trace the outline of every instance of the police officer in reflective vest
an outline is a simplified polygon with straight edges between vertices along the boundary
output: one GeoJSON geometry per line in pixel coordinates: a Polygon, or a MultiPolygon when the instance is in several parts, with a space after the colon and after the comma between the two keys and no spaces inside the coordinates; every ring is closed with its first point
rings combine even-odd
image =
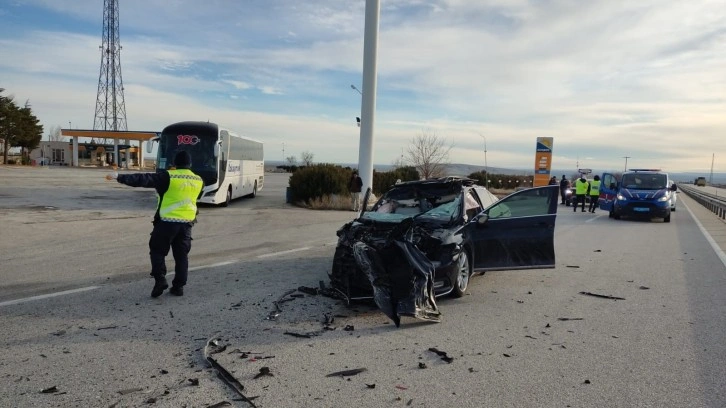
{"type": "Polygon", "coordinates": [[[580,175],[582,176],[575,182],[575,188],[576,200],[573,205],[573,211],[576,211],[579,203],[581,202],[582,204],[581,208],[583,212],[587,211],[585,209],[586,199],[588,192],[589,188],[589,184],[586,179],[584,175],[580,175]]]}
{"type": "Polygon", "coordinates": [[[191,164],[191,155],[185,151],[178,151],[174,158],[173,164],[176,168],[156,173],[140,173],[116,176],[118,182],[133,187],[155,188],[158,196],[158,203],[153,222],[153,228],[149,242],[151,264],[152,268],[151,275],[156,281],[151,293],[151,297],[158,297],[169,287],[165,276],[167,272],[165,258],[171,248],[175,263],[175,275],[169,292],[174,295],[183,296],[183,288],[187,282],[188,266],[188,254],[191,248],[191,232],[198,212],[196,203],[201,194],[204,184],[201,178],[190,170],[191,164]]]}
{"type": "Polygon", "coordinates": [[[599,176],[595,174],[593,181],[590,182],[590,192],[589,190],[590,199],[589,212],[594,213],[598,205],[599,193],[600,184],[601,184],[599,176]]]}

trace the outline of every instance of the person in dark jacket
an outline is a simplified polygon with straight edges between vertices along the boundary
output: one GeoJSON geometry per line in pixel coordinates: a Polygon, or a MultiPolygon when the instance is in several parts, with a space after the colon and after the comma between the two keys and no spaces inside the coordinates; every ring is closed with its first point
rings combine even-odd
{"type": "Polygon", "coordinates": [[[561,204],[566,204],[567,199],[566,196],[566,192],[571,186],[570,182],[566,177],[566,175],[563,175],[561,180],[560,181],[561,204]]]}
{"type": "Polygon", "coordinates": [[[557,185],[558,183],[557,178],[556,180],[556,176],[552,176],[550,180],[549,181],[548,185],[557,185]]]}
{"type": "MultiPolygon", "coordinates": [[[[183,296],[183,287],[187,284],[188,266],[188,255],[190,251],[192,238],[191,233],[198,211],[196,203],[201,194],[204,183],[200,177],[191,171],[191,155],[185,151],[178,151],[173,162],[175,169],[153,173],[122,174],[115,177],[118,182],[133,187],[154,188],[159,198],[153,222],[153,228],[149,242],[151,266],[151,276],[156,280],[150,297],[158,297],[169,287],[165,276],[167,272],[165,260],[171,247],[175,263],[175,275],[169,293],[178,296],[183,296]]],[[[110,174],[107,179],[114,179],[110,174]]]]}
{"type": "Polygon", "coordinates": [[[360,204],[361,200],[360,195],[362,188],[363,183],[361,178],[358,174],[357,171],[353,171],[348,187],[351,194],[352,206],[352,211],[359,211],[360,204]]]}

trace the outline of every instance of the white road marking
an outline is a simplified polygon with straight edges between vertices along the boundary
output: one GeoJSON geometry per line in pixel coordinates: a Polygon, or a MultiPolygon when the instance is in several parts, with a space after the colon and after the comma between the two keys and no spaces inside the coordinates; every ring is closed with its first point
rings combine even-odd
{"type": "Polygon", "coordinates": [[[258,255],[257,258],[266,258],[293,253],[308,250],[312,248],[310,247],[301,247],[303,248],[299,248],[288,250],[265,254],[261,255],[258,255]]]}
{"type": "Polygon", "coordinates": [[[596,218],[592,218],[586,221],[586,223],[589,223],[604,215],[605,214],[600,214],[593,216],[596,218]]]}
{"type": "Polygon", "coordinates": [[[682,203],[686,208],[689,212],[699,228],[704,235],[716,254],[720,259],[722,263],[726,266],[726,255],[723,251],[708,232],[703,226],[685,202],[686,201],[682,201],[682,203]]]}
{"type": "Polygon", "coordinates": [[[83,292],[93,290],[100,288],[100,286],[89,286],[91,287],[86,287],[69,290],[58,292],[41,295],[34,296],[25,298],[12,300],[10,301],[0,302],[0,307],[18,304],[27,302],[32,301],[45,299],[71,294],[83,292]]]}
{"type": "MultiPolygon", "coordinates": [[[[208,268],[212,268],[222,266],[233,264],[239,261],[237,260],[229,260],[231,261],[226,261],[207,265],[203,265],[190,268],[187,270],[191,271],[208,268]]],[[[167,273],[167,277],[169,275],[175,274],[173,273],[167,273]]]]}

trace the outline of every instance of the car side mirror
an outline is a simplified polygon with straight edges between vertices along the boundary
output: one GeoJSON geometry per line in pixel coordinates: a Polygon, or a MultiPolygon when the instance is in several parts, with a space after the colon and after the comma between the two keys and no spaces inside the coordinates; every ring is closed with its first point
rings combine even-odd
{"type": "Polygon", "coordinates": [[[150,154],[151,152],[152,154],[153,147],[153,143],[159,141],[159,137],[155,137],[150,139],[146,142],[146,152],[150,154]]]}
{"type": "Polygon", "coordinates": [[[677,186],[678,185],[674,184],[670,187],[670,190],[675,192],[676,190],[677,192],[677,186]]]}
{"type": "Polygon", "coordinates": [[[487,213],[483,213],[476,217],[476,221],[478,225],[482,225],[486,224],[489,218],[488,214],[487,213]]]}

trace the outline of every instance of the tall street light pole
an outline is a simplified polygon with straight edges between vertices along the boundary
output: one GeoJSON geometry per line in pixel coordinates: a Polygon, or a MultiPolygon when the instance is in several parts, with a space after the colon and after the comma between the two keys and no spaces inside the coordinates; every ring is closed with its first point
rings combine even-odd
{"type": "Polygon", "coordinates": [[[623,157],[625,160],[625,166],[624,171],[627,171],[627,163],[629,158],[631,158],[631,156],[623,156],[623,157]]]}
{"type": "Polygon", "coordinates": [[[374,131],[377,85],[377,54],[380,8],[380,0],[366,0],[364,32],[363,79],[363,90],[358,92],[362,93],[360,138],[359,145],[359,174],[363,181],[363,191],[372,186],[374,131]]]}

